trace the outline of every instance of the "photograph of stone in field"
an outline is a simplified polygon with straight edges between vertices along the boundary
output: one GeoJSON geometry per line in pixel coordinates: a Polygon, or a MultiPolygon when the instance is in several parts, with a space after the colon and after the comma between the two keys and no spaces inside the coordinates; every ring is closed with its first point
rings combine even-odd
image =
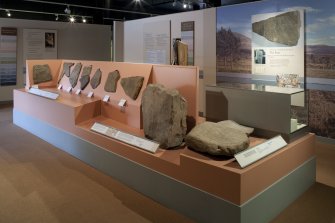
{"type": "Polygon", "coordinates": [[[300,28],[302,24],[299,11],[289,11],[291,12],[286,12],[270,18],[256,22],[252,23],[252,32],[256,33],[270,41],[288,46],[297,46],[300,36],[300,28]]]}

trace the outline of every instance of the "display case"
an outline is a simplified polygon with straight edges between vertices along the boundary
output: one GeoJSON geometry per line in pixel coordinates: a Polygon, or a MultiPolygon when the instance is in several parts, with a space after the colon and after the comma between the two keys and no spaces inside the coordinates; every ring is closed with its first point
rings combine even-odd
{"type": "Polygon", "coordinates": [[[207,120],[218,121],[230,119],[235,121],[241,124],[255,128],[255,135],[267,138],[281,134],[285,140],[289,142],[293,140],[297,137],[308,132],[308,103],[306,99],[307,90],[299,88],[288,88],[273,86],[250,84],[221,84],[217,85],[206,86],[206,111],[205,115],[207,120]]]}

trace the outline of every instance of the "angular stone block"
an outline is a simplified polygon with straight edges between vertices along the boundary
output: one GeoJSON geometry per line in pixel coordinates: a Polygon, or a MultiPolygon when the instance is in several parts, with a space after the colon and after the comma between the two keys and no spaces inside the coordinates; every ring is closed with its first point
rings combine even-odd
{"type": "Polygon", "coordinates": [[[189,132],[185,138],[186,145],[190,148],[200,152],[207,153],[214,155],[219,155],[232,156],[235,154],[248,148],[249,144],[249,140],[246,134],[239,130],[233,128],[227,127],[221,124],[206,121],[196,126],[189,132]]]}
{"type": "Polygon", "coordinates": [[[50,81],[52,80],[52,77],[50,69],[48,64],[44,64],[46,65],[34,65],[33,68],[33,80],[34,84],[37,84],[50,81]]]}
{"type": "Polygon", "coordinates": [[[185,99],[181,96],[177,90],[173,89],[166,89],[163,85],[155,84],[149,84],[143,93],[142,100],[143,128],[146,137],[155,141],[159,142],[162,148],[169,148],[178,146],[182,143],[184,138],[186,134],[187,127],[186,123],[187,109],[187,103],[185,99]]]}
{"type": "Polygon", "coordinates": [[[70,83],[73,89],[77,84],[79,76],[82,66],[82,64],[81,63],[77,63],[73,69],[70,75],[69,80],[70,83]]]}
{"type": "Polygon", "coordinates": [[[118,80],[120,79],[120,75],[118,70],[116,70],[114,71],[109,73],[107,79],[105,83],[104,90],[107,92],[116,92],[117,84],[118,80]]]}
{"type": "Polygon", "coordinates": [[[292,11],[288,12],[257,22],[252,24],[252,31],[264,37],[270,41],[290,46],[296,46],[299,40],[300,36],[300,30],[301,24],[300,11],[292,11]]]}
{"type": "Polygon", "coordinates": [[[70,68],[75,64],[73,63],[64,63],[63,65],[63,69],[59,78],[58,79],[58,83],[60,82],[64,75],[68,77],[70,76],[70,68]]]}
{"type": "Polygon", "coordinates": [[[102,73],[100,69],[98,69],[93,76],[90,83],[92,88],[95,89],[100,85],[102,73]]]}
{"type": "Polygon", "coordinates": [[[123,89],[126,94],[127,95],[134,100],[136,100],[139,94],[143,84],[144,78],[145,77],[137,76],[133,76],[135,77],[131,77],[123,78],[121,80],[121,85],[123,89]]]}

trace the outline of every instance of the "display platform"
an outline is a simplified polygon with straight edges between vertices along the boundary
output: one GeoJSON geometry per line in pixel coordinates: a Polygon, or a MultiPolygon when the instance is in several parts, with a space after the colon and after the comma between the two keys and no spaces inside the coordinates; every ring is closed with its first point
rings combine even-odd
{"type": "MultiPolygon", "coordinates": [[[[95,132],[90,129],[95,122],[110,126],[140,137],[144,137],[143,129],[128,124],[123,120],[113,119],[113,113],[109,116],[103,110],[112,105],[102,101],[102,97],[95,93],[95,97],[89,99],[84,93],[78,95],[62,90],[57,90],[56,86],[42,86],[47,91],[57,92],[59,96],[57,100],[52,100],[28,93],[26,89],[14,90],[14,104],[13,119],[15,124],[21,127],[96,168],[114,177],[127,185],[161,203],[186,215],[199,222],[267,222],[273,218],[315,182],[315,159],[314,152],[315,136],[311,133],[296,140],[280,150],[243,169],[238,164],[234,158],[216,158],[195,152],[184,146],[171,150],[158,149],[156,153],[151,153],[95,132]]],[[[160,83],[169,87],[180,88],[189,102],[188,114],[197,120],[197,82],[198,69],[193,67],[179,67],[164,65],[153,65],[148,78],[148,83],[160,83]]],[[[255,145],[266,140],[258,138],[251,138],[251,146],[255,145]]]]}

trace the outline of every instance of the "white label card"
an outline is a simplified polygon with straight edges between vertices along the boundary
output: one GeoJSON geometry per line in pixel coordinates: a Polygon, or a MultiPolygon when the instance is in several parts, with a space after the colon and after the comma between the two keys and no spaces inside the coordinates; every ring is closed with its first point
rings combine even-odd
{"type": "Polygon", "coordinates": [[[37,85],[33,85],[30,87],[37,89],[39,89],[39,86],[37,85]]]}
{"type": "Polygon", "coordinates": [[[66,92],[70,93],[72,91],[72,87],[68,87],[66,90],[66,92]]]}
{"type": "Polygon", "coordinates": [[[109,95],[105,95],[103,99],[104,102],[108,102],[110,98],[110,96],[109,95]]]}
{"type": "Polygon", "coordinates": [[[51,99],[55,100],[56,99],[60,96],[59,95],[55,93],[42,90],[35,88],[30,88],[28,92],[33,94],[36,95],[51,99]]]}
{"type": "Polygon", "coordinates": [[[60,84],[57,89],[60,90],[61,90],[63,86],[60,84]]]}
{"type": "Polygon", "coordinates": [[[121,99],[118,104],[118,106],[123,107],[126,105],[126,99],[121,99]]]}
{"type": "Polygon", "coordinates": [[[92,98],[94,94],[92,91],[90,91],[87,96],[88,98],[92,98]]]}
{"type": "Polygon", "coordinates": [[[81,94],[81,89],[77,89],[75,93],[77,95],[81,94]]]}
{"type": "Polygon", "coordinates": [[[235,154],[235,158],[242,168],[243,168],[251,164],[280,149],[287,145],[286,141],[279,135],[251,148],[243,151],[237,154],[235,154]]]}
{"type": "Polygon", "coordinates": [[[107,136],[137,147],[150,152],[155,153],[159,147],[159,143],[144,138],[138,137],[128,133],[126,133],[112,127],[109,127],[99,123],[95,122],[91,128],[94,131],[102,134],[107,136]]]}

